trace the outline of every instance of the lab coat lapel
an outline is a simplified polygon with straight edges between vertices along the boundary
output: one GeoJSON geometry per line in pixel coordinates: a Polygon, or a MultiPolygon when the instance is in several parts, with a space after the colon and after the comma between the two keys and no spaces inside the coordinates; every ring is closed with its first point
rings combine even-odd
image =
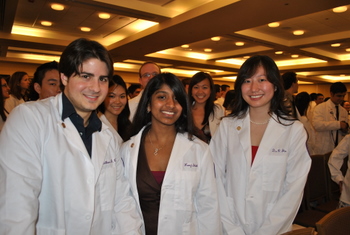
{"type": "Polygon", "coordinates": [[[262,139],[254,161],[258,164],[259,164],[259,162],[263,160],[264,156],[271,154],[272,149],[275,145],[275,144],[280,138],[280,137],[285,131],[286,130],[283,125],[274,120],[278,118],[274,115],[270,120],[262,139]]]}
{"type": "Polygon", "coordinates": [[[95,172],[95,183],[97,182],[100,172],[105,161],[115,161],[115,158],[118,157],[116,152],[113,156],[108,156],[107,154],[108,146],[113,139],[109,134],[109,138],[105,137],[103,138],[99,138],[99,135],[103,132],[109,131],[108,130],[108,128],[104,125],[102,125],[102,129],[101,132],[95,132],[92,137],[92,154],[91,159],[94,166],[95,172]]]}
{"type": "Polygon", "coordinates": [[[184,135],[180,133],[177,133],[176,138],[174,143],[169,161],[164,179],[165,182],[167,177],[172,177],[167,175],[171,175],[176,168],[181,167],[180,169],[182,169],[182,162],[183,158],[182,156],[186,153],[193,143],[187,137],[187,133],[184,135]]]}
{"type": "Polygon", "coordinates": [[[250,129],[250,121],[249,113],[242,119],[237,119],[237,126],[236,124],[235,130],[237,133],[239,137],[240,143],[243,149],[247,165],[250,166],[251,164],[252,155],[251,154],[251,148],[250,129]]]}

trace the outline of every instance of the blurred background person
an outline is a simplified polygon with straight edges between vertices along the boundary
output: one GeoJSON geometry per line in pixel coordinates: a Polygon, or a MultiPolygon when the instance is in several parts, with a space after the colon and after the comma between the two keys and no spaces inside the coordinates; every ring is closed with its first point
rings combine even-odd
{"type": "Polygon", "coordinates": [[[146,233],[151,235],[180,234],[189,234],[193,235],[206,234],[214,235],[221,234],[221,225],[213,163],[208,145],[194,136],[191,109],[185,90],[180,80],[174,75],[170,73],[161,73],[150,80],[143,93],[132,124],[131,139],[123,144],[121,154],[124,161],[126,174],[129,179],[133,193],[142,211],[146,233]]]}
{"type": "Polygon", "coordinates": [[[28,94],[30,82],[28,74],[26,72],[18,71],[13,74],[10,78],[9,82],[10,90],[10,97],[6,100],[5,104],[5,108],[10,114],[11,110],[20,104],[23,103],[28,100],[28,94]]]}
{"type": "Polygon", "coordinates": [[[131,99],[139,95],[142,89],[141,88],[141,84],[132,84],[128,87],[127,91],[128,89],[128,94],[130,99],[131,99]]]}
{"type": "Polygon", "coordinates": [[[3,126],[7,118],[8,113],[4,106],[5,100],[9,98],[10,94],[9,95],[10,89],[5,79],[6,78],[1,78],[1,82],[0,97],[0,133],[1,131],[3,126]]]}
{"type": "Polygon", "coordinates": [[[129,127],[131,123],[129,119],[130,111],[128,106],[127,91],[126,85],[124,81],[121,76],[117,75],[113,75],[112,79],[109,82],[109,90],[107,95],[104,101],[98,108],[101,114],[100,117],[101,121],[111,128],[118,139],[119,143],[121,143],[127,139],[129,127]]]}
{"type": "Polygon", "coordinates": [[[52,61],[41,65],[35,71],[33,79],[31,80],[29,92],[29,100],[33,101],[47,98],[51,96],[55,96],[61,92],[61,87],[60,89],[61,84],[59,74],[58,68],[58,64],[56,61],[52,61]]]}
{"type": "Polygon", "coordinates": [[[223,105],[223,106],[225,109],[225,116],[229,115],[230,114],[231,114],[233,106],[235,91],[233,90],[229,90],[226,94],[225,99],[223,105]]]}
{"type": "Polygon", "coordinates": [[[195,126],[199,131],[198,136],[202,136],[201,138],[208,143],[215,132],[222,118],[225,114],[224,109],[221,105],[214,103],[216,95],[216,92],[212,78],[208,73],[198,72],[191,79],[188,96],[191,104],[192,104],[192,111],[193,119],[195,126]]]}

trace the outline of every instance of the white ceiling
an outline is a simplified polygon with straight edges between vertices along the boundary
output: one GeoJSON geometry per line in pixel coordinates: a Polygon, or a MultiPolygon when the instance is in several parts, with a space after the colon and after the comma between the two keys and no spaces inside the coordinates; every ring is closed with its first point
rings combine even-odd
{"type": "Polygon", "coordinates": [[[151,60],[161,64],[164,70],[172,72],[182,77],[190,76],[197,71],[209,71],[216,80],[226,80],[236,75],[240,66],[248,56],[259,54],[268,55],[274,59],[282,72],[292,70],[298,73],[300,80],[318,83],[339,81],[350,82],[350,51],[345,50],[350,47],[350,0],[195,0],[24,0],[0,0],[0,61],[23,62],[39,64],[48,60],[57,59],[64,48],[73,40],[80,37],[86,37],[100,42],[109,50],[116,64],[115,71],[137,72],[141,62],[151,60]],[[65,6],[64,11],[55,11],[50,8],[51,3],[59,3],[65,6]],[[343,13],[333,13],[332,8],[345,5],[349,9],[343,13]],[[111,17],[105,20],[98,17],[98,13],[110,13],[111,17]],[[279,22],[280,26],[272,29],[266,25],[272,22],[279,22]],[[293,35],[293,30],[305,30],[304,35],[298,36],[293,35]],[[91,32],[82,32],[79,28],[83,26],[92,28],[91,32]],[[41,25],[41,21],[50,21],[54,24],[49,27],[41,25]],[[214,42],[210,38],[218,35],[222,40],[214,42]],[[244,42],[245,46],[236,46],[235,42],[244,42]],[[331,43],[340,43],[340,47],[331,47],[331,43]],[[189,49],[181,48],[182,44],[189,44],[189,49]],[[211,48],[212,52],[204,52],[204,48],[211,48]],[[276,51],[283,51],[280,55],[275,54],[276,51]],[[299,55],[293,59],[291,55],[299,55]],[[335,80],[328,80],[326,76],[335,80]]]}

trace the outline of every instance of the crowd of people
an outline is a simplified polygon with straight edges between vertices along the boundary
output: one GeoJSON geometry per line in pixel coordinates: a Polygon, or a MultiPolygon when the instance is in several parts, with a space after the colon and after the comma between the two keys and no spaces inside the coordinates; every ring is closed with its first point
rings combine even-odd
{"type": "Polygon", "coordinates": [[[113,73],[113,62],[107,50],[98,42],[81,38],[70,43],[62,54],[59,62],[49,62],[38,67],[31,82],[26,72],[15,72],[8,82],[1,78],[0,112],[0,234],[192,234],[275,235],[290,231],[302,199],[304,187],[311,164],[310,155],[334,150],[330,162],[330,166],[334,180],[346,190],[341,199],[342,206],[350,205],[349,179],[339,173],[339,162],[346,157],[350,149],[350,139],[346,135],[348,131],[349,112],[339,105],[350,108],[350,103],[343,102],[347,87],[341,83],[331,84],[329,101],[323,102],[323,94],[298,93],[296,73],[291,72],[281,75],[276,63],[269,56],[259,55],[250,57],[241,65],[233,90],[227,85],[216,86],[210,73],[198,72],[189,79],[180,80],[175,74],[162,72],[160,66],[150,61],[141,65],[139,71],[139,85],[127,86],[122,77],[113,73]]]}

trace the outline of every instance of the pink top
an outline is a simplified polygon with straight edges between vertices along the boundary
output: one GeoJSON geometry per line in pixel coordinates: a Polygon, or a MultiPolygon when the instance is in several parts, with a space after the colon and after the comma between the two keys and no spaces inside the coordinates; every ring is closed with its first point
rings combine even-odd
{"type": "Polygon", "coordinates": [[[256,154],[258,150],[258,147],[260,146],[252,146],[252,162],[251,163],[252,165],[255,158],[256,154]]]}
{"type": "Polygon", "coordinates": [[[159,185],[161,185],[165,175],[165,171],[152,171],[152,173],[155,179],[159,185]]]}

